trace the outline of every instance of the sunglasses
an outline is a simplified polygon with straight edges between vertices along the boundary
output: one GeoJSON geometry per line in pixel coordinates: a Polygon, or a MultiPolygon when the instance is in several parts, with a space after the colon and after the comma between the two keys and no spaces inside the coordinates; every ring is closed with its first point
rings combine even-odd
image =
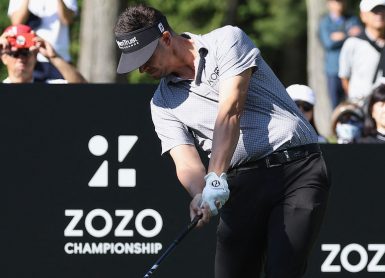
{"type": "Polygon", "coordinates": [[[32,55],[32,52],[27,49],[19,49],[21,50],[13,51],[9,52],[8,55],[14,58],[24,57],[28,57],[32,55]]]}
{"type": "Polygon", "coordinates": [[[305,112],[309,112],[313,110],[313,105],[305,101],[295,101],[296,104],[298,108],[302,109],[305,112]]]}

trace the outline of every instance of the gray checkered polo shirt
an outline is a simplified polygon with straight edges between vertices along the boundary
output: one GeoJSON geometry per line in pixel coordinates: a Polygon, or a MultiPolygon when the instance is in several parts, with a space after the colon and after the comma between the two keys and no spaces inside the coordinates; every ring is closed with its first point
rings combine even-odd
{"type": "Polygon", "coordinates": [[[172,75],[163,78],[155,92],[151,102],[151,109],[154,126],[162,145],[162,154],[177,146],[184,144],[194,145],[203,150],[210,156],[212,145],[213,132],[218,110],[219,86],[220,81],[237,75],[249,68],[255,69],[250,81],[249,89],[243,113],[240,119],[240,137],[231,161],[231,167],[237,166],[245,162],[261,158],[278,149],[317,142],[317,135],[312,127],[301,114],[281,83],[260,55],[259,51],[250,39],[241,29],[231,26],[225,26],[204,35],[185,34],[192,38],[198,49],[204,48],[208,50],[205,60],[205,65],[202,75],[201,82],[198,86],[194,80],[184,80],[172,75]]]}

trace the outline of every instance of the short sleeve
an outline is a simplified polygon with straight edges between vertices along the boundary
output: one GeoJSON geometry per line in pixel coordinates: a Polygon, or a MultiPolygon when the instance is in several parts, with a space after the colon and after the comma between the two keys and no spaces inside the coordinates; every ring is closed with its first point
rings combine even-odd
{"type": "Polygon", "coordinates": [[[219,31],[224,33],[218,37],[217,47],[217,57],[219,69],[220,77],[222,80],[239,74],[249,68],[257,66],[256,59],[260,52],[258,48],[254,44],[251,40],[240,28],[232,26],[226,26],[219,31]]]}
{"type": "Polygon", "coordinates": [[[162,150],[162,154],[166,153],[173,148],[180,145],[194,145],[194,139],[189,131],[187,126],[181,122],[173,115],[171,110],[164,103],[158,90],[151,101],[151,112],[152,118],[155,128],[156,133],[161,141],[162,150]]]}

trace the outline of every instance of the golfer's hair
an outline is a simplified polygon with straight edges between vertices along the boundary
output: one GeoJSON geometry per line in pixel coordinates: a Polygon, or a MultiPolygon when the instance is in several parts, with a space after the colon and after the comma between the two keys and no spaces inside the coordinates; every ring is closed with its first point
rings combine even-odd
{"type": "MultiPolygon", "coordinates": [[[[115,30],[114,30],[116,34],[123,34],[131,32],[145,27],[150,26],[157,22],[160,18],[164,16],[160,11],[154,8],[142,4],[137,5],[129,6],[119,17],[115,26],[115,30]]],[[[172,29],[169,27],[165,27],[170,31],[172,32],[172,29]]]]}

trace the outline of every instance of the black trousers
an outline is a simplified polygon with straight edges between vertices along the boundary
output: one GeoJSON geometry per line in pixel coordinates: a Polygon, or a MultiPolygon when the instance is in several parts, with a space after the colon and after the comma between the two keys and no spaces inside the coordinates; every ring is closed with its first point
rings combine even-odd
{"type": "Polygon", "coordinates": [[[302,277],[306,268],[306,262],[320,229],[328,199],[329,185],[326,167],[321,153],[314,153],[305,158],[282,165],[269,168],[262,167],[241,172],[229,179],[229,184],[231,193],[228,201],[221,210],[221,216],[217,232],[217,245],[215,263],[215,278],[259,277],[264,269],[267,278],[293,278],[302,277]]]}

